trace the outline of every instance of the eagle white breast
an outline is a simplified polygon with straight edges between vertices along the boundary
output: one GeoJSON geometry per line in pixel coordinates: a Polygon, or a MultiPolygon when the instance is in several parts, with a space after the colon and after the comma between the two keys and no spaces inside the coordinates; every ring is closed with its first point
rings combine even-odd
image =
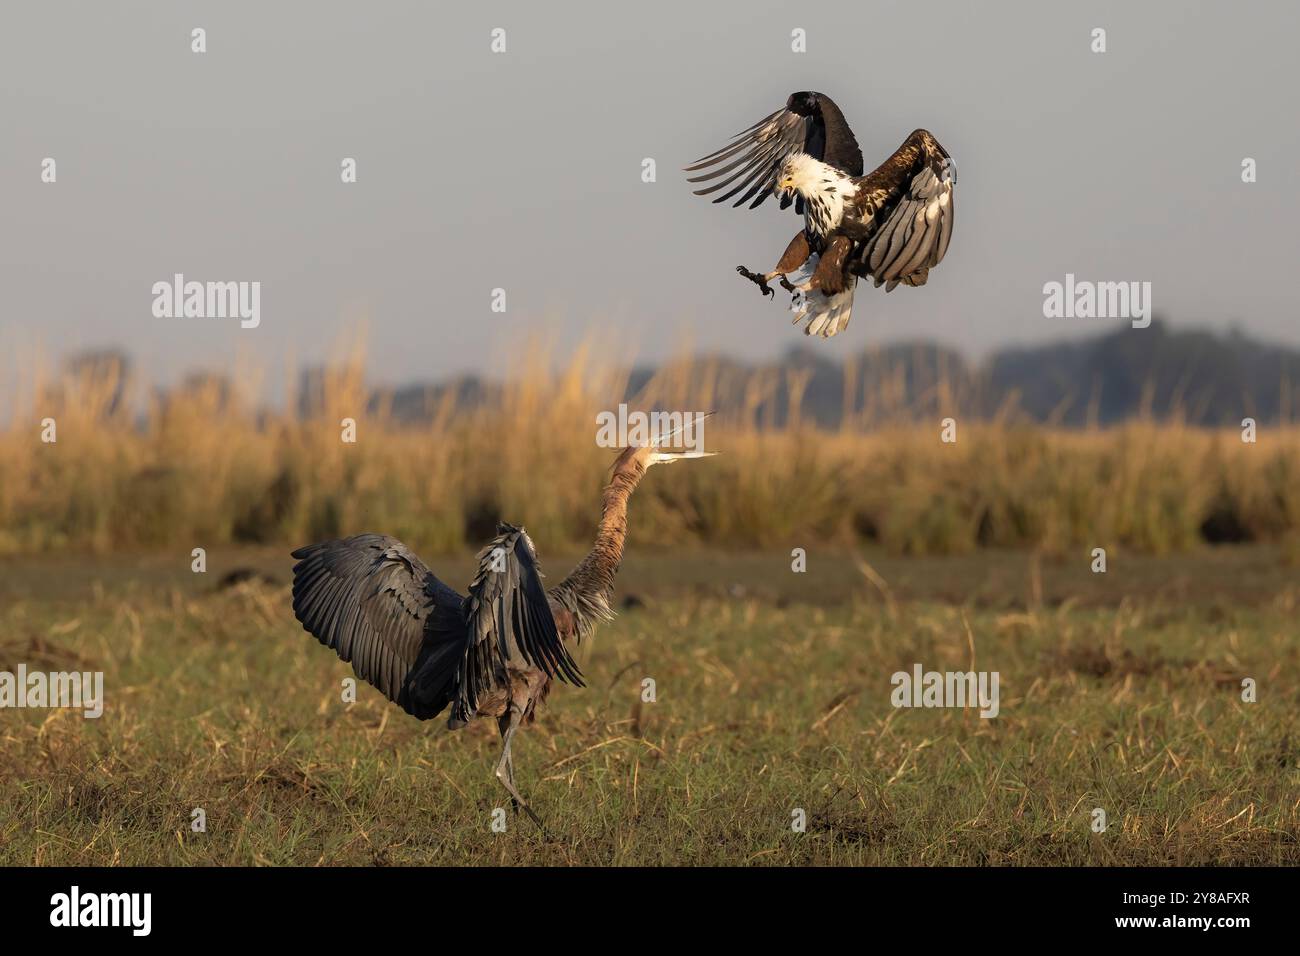
{"type": "Polygon", "coordinates": [[[845,215],[846,204],[857,193],[857,185],[852,178],[835,168],[804,154],[797,154],[786,161],[785,168],[793,181],[793,187],[804,199],[805,226],[810,234],[823,237],[840,225],[845,215]]]}

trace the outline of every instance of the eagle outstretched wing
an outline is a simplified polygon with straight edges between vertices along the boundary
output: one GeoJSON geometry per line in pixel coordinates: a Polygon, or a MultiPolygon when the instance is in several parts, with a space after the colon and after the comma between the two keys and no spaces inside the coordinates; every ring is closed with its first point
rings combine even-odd
{"type": "Polygon", "coordinates": [[[498,535],[479,555],[480,567],[464,605],[467,633],[465,651],[460,668],[457,697],[451,719],[465,722],[475,715],[478,698],[487,690],[507,684],[506,666],[512,661],[540,668],[549,677],[584,687],[580,670],[569,654],[557,630],[532,542],[523,530],[501,522],[498,535]]]}
{"type": "MultiPolygon", "coordinates": [[[[697,195],[710,195],[729,186],[727,191],[713,199],[714,204],[723,202],[740,193],[733,206],[738,207],[751,200],[750,209],[758,207],[773,193],[777,173],[785,159],[801,151],[852,176],[861,176],[863,167],[861,149],[837,105],[823,94],[808,91],[791,94],[784,109],[776,111],[737,135],[731,143],[685,168],[687,172],[708,170],[687,180],[693,183],[719,180],[693,192],[697,195]]],[[[781,209],[790,206],[790,199],[786,197],[781,200],[781,209]]],[[[803,214],[801,198],[796,211],[803,214]]]]}
{"type": "Polygon", "coordinates": [[[306,630],[352,665],[355,673],[411,714],[423,720],[437,715],[452,698],[458,660],[466,643],[461,596],[437,578],[401,541],[385,535],[368,533],[303,547],[291,553],[298,561],[293,570],[293,610],[306,630]]]}
{"type": "Polygon", "coordinates": [[[942,261],[950,243],[954,219],[955,163],[935,138],[925,130],[915,130],[893,155],[861,181],[856,200],[869,215],[862,218],[875,227],[858,242],[848,261],[848,270],[857,275],[872,278],[877,287],[885,283],[889,292],[900,283],[917,286],[924,284],[930,270],[942,261]]]}

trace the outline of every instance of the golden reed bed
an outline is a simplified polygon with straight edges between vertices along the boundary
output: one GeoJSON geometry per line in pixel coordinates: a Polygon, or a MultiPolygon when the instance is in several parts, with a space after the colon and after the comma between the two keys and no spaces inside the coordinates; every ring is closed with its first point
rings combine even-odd
{"type": "MultiPolygon", "coordinates": [[[[477,546],[498,516],[524,523],[538,540],[577,546],[590,539],[597,491],[614,453],[595,445],[596,413],[616,408],[628,381],[624,373],[606,372],[585,347],[557,362],[545,348],[529,348],[491,405],[467,409],[443,399],[426,425],[402,426],[385,410],[369,413],[357,346],[323,376],[316,414],[265,410],[259,400],[260,370],[240,368],[225,376],[159,398],[108,372],[50,377],[34,370],[9,389],[10,415],[0,434],[0,552],[181,548],[237,542],[289,544],[378,527],[429,553],[477,546]],[[356,443],[341,441],[342,419],[356,419],[356,443]],[[56,421],[57,443],[43,444],[41,422],[56,421]]],[[[785,383],[757,373],[729,390],[743,399],[708,422],[705,447],[723,454],[698,467],[669,470],[637,499],[631,520],[639,545],[773,547],[872,540],[898,552],[959,552],[981,547],[1032,547],[1048,552],[1096,546],[1161,553],[1191,548],[1209,539],[1282,541],[1290,554],[1300,554],[1300,427],[1261,426],[1256,444],[1243,443],[1240,430],[1208,430],[1141,419],[1110,429],[1069,430],[1020,423],[1005,409],[990,421],[967,420],[940,380],[930,391],[926,405],[957,420],[957,442],[940,441],[942,413],[903,407],[895,377],[859,386],[863,398],[845,406],[845,425],[833,434],[800,424],[801,371],[791,370],[785,383]],[[786,427],[772,428],[770,396],[784,383],[786,427]]],[[[630,404],[705,411],[718,403],[719,369],[706,361],[669,363],[630,404]]]]}

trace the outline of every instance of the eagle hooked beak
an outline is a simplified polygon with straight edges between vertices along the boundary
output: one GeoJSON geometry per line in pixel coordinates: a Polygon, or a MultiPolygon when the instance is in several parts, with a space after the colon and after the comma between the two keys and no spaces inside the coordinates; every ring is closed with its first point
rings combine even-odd
{"type": "Polygon", "coordinates": [[[783,193],[788,193],[792,191],[794,187],[794,182],[793,177],[787,176],[779,180],[777,187],[778,192],[783,193]]]}

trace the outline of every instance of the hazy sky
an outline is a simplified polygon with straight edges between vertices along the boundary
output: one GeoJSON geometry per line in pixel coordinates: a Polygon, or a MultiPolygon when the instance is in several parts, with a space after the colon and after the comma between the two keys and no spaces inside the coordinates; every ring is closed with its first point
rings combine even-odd
{"type": "Polygon", "coordinates": [[[853,125],[869,167],[884,159],[915,126],[931,129],[958,162],[956,229],[949,255],[924,289],[860,290],[848,332],[815,346],[829,355],[899,338],[932,337],[978,356],[1000,345],[1100,332],[1122,321],[1043,318],[1043,283],[1064,278],[1151,281],[1156,312],[1179,324],[1238,326],[1261,337],[1300,345],[1295,268],[1300,126],[1296,122],[1298,6],[1293,3],[792,2],[676,3],[5,2],[0,17],[0,256],[2,373],[33,343],[53,353],[117,344],[161,381],[246,351],[268,366],[323,359],[341,331],[365,319],[374,377],[394,383],[462,370],[492,370],[535,329],[572,343],[594,327],[622,330],[644,360],[675,352],[687,333],[700,348],[760,359],[805,341],[784,310],[733,273],[737,264],[769,268],[800,224],[791,210],[739,211],[692,196],[679,169],[807,88],[832,95],[853,125]],[[261,327],[243,331],[236,320],[153,317],[151,285],[180,271],[192,279],[261,281],[261,327]],[[359,182],[340,183],[341,158],[356,157],[359,182]],[[190,53],[190,30],[206,28],[208,53],[190,53]],[[1241,183],[1242,157],[1258,160],[1258,183],[1241,183]],[[490,53],[491,28],[506,29],[508,53],[490,53]],[[1106,28],[1108,53],[1090,52],[1091,28],[1106,28]],[[507,314],[489,311],[493,288],[507,289],[507,314]],[[58,183],[41,183],[40,162],[55,157],[58,183]],[[807,30],[808,53],[790,52],[793,28],[807,30]],[[657,160],[658,182],[641,182],[642,158],[657,160]]]}

